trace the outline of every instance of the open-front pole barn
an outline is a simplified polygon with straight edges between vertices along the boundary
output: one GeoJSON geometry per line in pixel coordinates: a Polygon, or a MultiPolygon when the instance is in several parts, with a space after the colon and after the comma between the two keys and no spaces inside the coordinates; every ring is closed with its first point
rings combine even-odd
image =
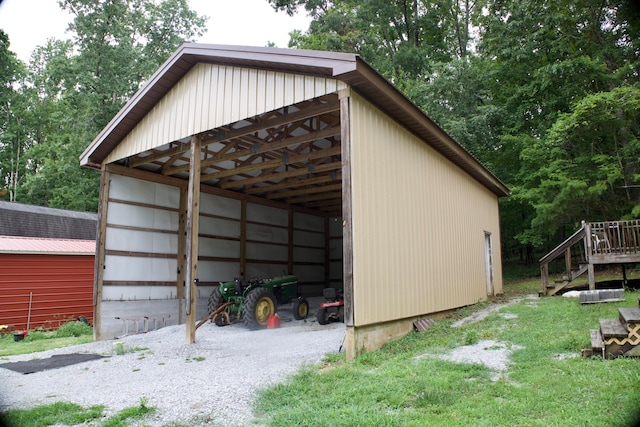
{"type": "Polygon", "coordinates": [[[109,123],[81,156],[81,165],[102,169],[94,303],[96,338],[109,338],[132,330],[134,320],[138,329],[186,322],[186,341],[196,341],[195,322],[207,315],[206,299],[217,282],[246,277],[296,274],[305,293],[319,295],[323,287],[343,288],[345,299],[346,346],[348,359],[407,333],[419,317],[434,316],[470,304],[502,291],[498,198],[509,194],[508,188],[357,55],[340,53],[268,48],[187,44],[181,46],[109,123]]]}

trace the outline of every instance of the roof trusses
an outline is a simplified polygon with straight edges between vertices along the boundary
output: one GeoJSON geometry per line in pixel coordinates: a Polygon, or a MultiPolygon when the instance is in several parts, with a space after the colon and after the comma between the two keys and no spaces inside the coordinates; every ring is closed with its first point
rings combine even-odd
{"type": "MultiPolygon", "coordinates": [[[[198,134],[201,142],[201,180],[203,184],[324,212],[329,215],[341,216],[341,184],[340,107],[337,95],[332,94],[286,107],[198,134]]],[[[130,167],[143,169],[167,176],[188,179],[190,150],[189,137],[125,159],[122,163],[130,167]]]]}

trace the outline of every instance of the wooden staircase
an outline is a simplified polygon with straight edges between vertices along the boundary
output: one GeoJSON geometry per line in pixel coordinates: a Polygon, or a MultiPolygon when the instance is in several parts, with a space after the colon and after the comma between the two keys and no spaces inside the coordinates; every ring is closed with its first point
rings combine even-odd
{"type": "MultiPolygon", "coordinates": [[[[596,329],[590,330],[592,348],[583,350],[583,357],[600,355],[606,359],[611,359],[622,356],[629,357],[640,357],[640,308],[623,308],[619,308],[619,314],[618,318],[612,319],[599,319],[600,329],[596,329]]],[[[640,297],[639,299],[639,307],[640,307],[640,297]]]]}

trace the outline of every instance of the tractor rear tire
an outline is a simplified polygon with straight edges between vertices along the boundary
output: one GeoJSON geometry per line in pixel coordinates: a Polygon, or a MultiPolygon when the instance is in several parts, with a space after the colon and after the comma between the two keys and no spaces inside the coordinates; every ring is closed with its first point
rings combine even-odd
{"type": "Polygon", "coordinates": [[[329,323],[329,318],[328,313],[326,308],[319,308],[317,312],[317,320],[320,325],[325,325],[329,323]]]}
{"type": "MultiPolygon", "coordinates": [[[[224,299],[218,286],[212,292],[209,297],[207,305],[208,313],[211,314],[216,310],[224,303],[224,299]]],[[[225,317],[224,317],[223,313],[220,313],[210,320],[218,326],[225,326],[228,324],[225,317]]]]}
{"type": "Polygon", "coordinates": [[[308,301],[304,298],[299,298],[294,301],[293,307],[293,313],[294,319],[299,320],[306,319],[308,315],[309,309],[308,301]]]}
{"type": "Polygon", "coordinates": [[[244,302],[242,318],[245,325],[250,328],[266,327],[269,316],[274,315],[276,311],[276,297],[272,292],[265,288],[257,288],[249,292],[244,302]]]}
{"type": "Polygon", "coordinates": [[[213,312],[223,304],[224,302],[222,295],[218,286],[212,292],[209,297],[207,305],[208,313],[209,315],[213,312]]]}

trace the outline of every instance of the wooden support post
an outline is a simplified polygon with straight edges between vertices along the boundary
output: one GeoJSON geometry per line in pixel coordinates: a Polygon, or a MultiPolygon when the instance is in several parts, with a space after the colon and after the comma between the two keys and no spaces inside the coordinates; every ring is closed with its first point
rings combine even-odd
{"type": "Polygon", "coordinates": [[[246,260],[247,228],[247,202],[244,197],[241,201],[240,233],[240,277],[246,279],[245,275],[246,273],[246,260]]]}
{"type": "Polygon", "coordinates": [[[289,275],[293,274],[294,262],[294,246],[293,242],[294,238],[294,214],[292,209],[288,209],[288,261],[287,270],[289,275]]]}
{"type": "Polygon", "coordinates": [[[627,279],[626,268],[626,264],[622,264],[623,283],[623,287],[625,287],[626,288],[628,284],[627,279]]]}
{"type": "Polygon", "coordinates": [[[188,200],[188,193],[186,188],[180,188],[179,217],[178,239],[177,256],[177,278],[176,282],[179,311],[178,320],[180,324],[186,323],[185,314],[185,304],[184,300],[185,280],[185,273],[186,229],[187,208],[188,200]]]}
{"type": "Polygon", "coordinates": [[[584,235],[585,243],[585,249],[586,259],[588,263],[588,272],[589,290],[595,290],[595,278],[594,265],[592,262],[592,258],[593,252],[592,243],[591,228],[590,224],[583,221],[585,232],[585,237],[584,235]]]}
{"type": "Polygon", "coordinates": [[[187,316],[186,323],[186,340],[187,344],[191,344],[195,342],[196,321],[196,287],[198,279],[197,269],[199,222],[200,190],[201,160],[201,148],[200,139],[195,135],[191,137],[189,180],[188,189],[186,239],[186,274],[185,279],[186,285],[185,294],[185,311],[187,316]]]}
{"type": "Polygon", "coordinates": [[[544,263],[546,264],[541,265],[541,271],[542,291],[542,295],[547,295],[548,291],[549,280],[548,271],[548,264],[544,263]]]}
{"type": "Polygon", "coordinates": [[[347,361],[355,358],[357,354],[355,330],[354,295],[353,256],[352,193],[351,156],[350,106],[350,90],[346,89],[339,92],[340,103],[341,145],[342,177],[342,202],[343,224],[343,288],[345,305],[344,309],[345,321],[348,330],[353,333],[347,333],[346,346],[346,353],[347,361]]]}
{"type": "Polygon", "coordinates": [[[566,249],[565,254],[565,263],[567,279],[569,281],[571,281],[572,272],[571,269],[571,249],[570,247],[566,249]]]}
{"type": "Polygon", "coordinates": [[[325,283],[324,286],[327,287],[331,286],[331,242],[330,217],[326,216],[324,219],[324,279],[325,283]]]}
{"type": "Polygon", "coordinates": [[[101,329],[103,284],[103,280],[105,265],[106,231],[110,182],[110,172],[103,165],[101,175],[99,204],[97,225],[96,248],[94,268],[94,285],[93,306],[94,304],[93,332],[94,340],[100,340],[104,338],[101,329]]]}

